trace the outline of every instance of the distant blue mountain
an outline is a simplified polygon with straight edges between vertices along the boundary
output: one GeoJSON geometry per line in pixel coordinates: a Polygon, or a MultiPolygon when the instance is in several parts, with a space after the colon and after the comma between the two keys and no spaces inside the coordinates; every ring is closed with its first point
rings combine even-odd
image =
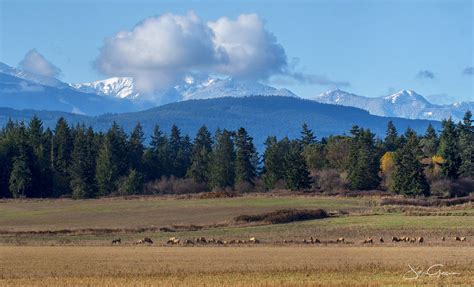
{"type": "Polygon", "coordinates": [[[16,75],[0,72],[0,106],[18,109],[34,109],[39,110],[62,111],[78,114],[93,115],[97,115],[109,112],[130,112],[138,109],[131,104],[130,100],[106,97],[91,93],[86,93],[80,92],[59,81],[55,82],[50,81],[44,83],[36,77],[32,80],[28,80],[23,74],[16,75]]]}
{"type": "Polygon", "coordinates": [[[296,138],[300,136],[301,125],[306,122],[319,138],[330,135],[347,134],[353,125],[369,128],[380,137],[384,136],[388,120],[392,120],[397,128],[402,133],[409,127],[420,133],[424,133],[429,123],[433,124],[436,129],[440,129],[440,122],[434,121],[383,117],[371,115],[367,111],[356,108],[319,103],[294,97],[270,96],[251,96],[253,97],[234,98],[230,97],[224,98],[185,101],[169,104],[139,112],[116,114],[109,114],[93,117],[83,116],[60,112],[25,110],[19,111],[0,107],[0,125],[4,125],[9,117],[15,120],[27,120],[35,114],[44,120],[45,126],[54,127],[55,121],[62,116],[72,123],[84,123],[100,130],[106,130],[115,121],[129,131],[140,121],[147,136],[151,134],[156,123],[167,133],[174,123],[185,133],[193,137],[201,125],[205,125],[212,131],[225,128],[234,130],[242,126],[246,128],[253,137],[260,151],[267,136],[274,135],[280,138],[285,136],[296,138]]]}

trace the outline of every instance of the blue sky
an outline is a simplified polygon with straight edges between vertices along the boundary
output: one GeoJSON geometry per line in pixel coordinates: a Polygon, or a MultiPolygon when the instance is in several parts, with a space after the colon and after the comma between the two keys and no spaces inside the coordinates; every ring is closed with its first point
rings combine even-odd
{"type": "Polygon", "coordinates": [[[82,82],[100,79],[113,75],[114,71],[97,68],[95,62],[99,57],[106,38],[114,37],[121,30],[131,31],[135,25],[150,17],[164,14],[185,15],[192,10],[204,23],[224,17],[234,20],[240,15],[254,13],[265,23],[265,30],[276,37],[276,42],[283,48],[292,71],[332,80],[333,84],[323,85],[301,81],[285,82],[273,81],[274,85],[286,87],[303,97],[310,97],[345,82],[350,83],[340,87],[352,93],[369,96],[381,96],[403,89],[412,89],[438,103],[467,100],[474,101],[474,76],[469,68],[474,66],[474,10],[473,1],[411,1],[405,0],[391,1],[191,1],[11,1],[0,0],[0,61],[16,67],[30,49],[35,49],[61,70],[60,79],[67,82],[82,82]],[[294,68],[291,64],[296,59],[298,63],[294,68]]]}

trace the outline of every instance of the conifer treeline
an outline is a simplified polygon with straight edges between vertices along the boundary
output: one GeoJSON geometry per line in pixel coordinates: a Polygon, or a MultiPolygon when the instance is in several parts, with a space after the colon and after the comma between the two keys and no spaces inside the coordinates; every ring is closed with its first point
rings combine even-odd
{"type": "Polygon", "coordinates": [[[455,180],[461,177],[474,178],[474,132],[470,112],[467,112],[463,121],[456,124],[451,119],[443,121],[440,136],[430,125],[424,135],[420,136],[410,129],[399,136],[395,126],[389,121],[386,137],[381,141],[369,130],[353,126],[349,136],[332,136],[318,140],[307,125],[303,125],[300,139],[291,140],[286,137],[280,140],[273,136],[267,138],[263,155],[258,155],[251,137],[243,127],[236,131],[218,130],[213,136],[205,126],[200,128],[193,140],[187,135],[183,135],[177,126],[173,126],[168,136],[156,125],[149,144],[145,144],[144,132],[139,123],[129,135],[115,122],[105,134],[82,125],[69,126],[64,118],[59,119],[54,130],[44,129],[41,119],[34,116],[28,124],[9,121],[0,133],[0,197],[52,197],[71,196],[75,198],[91,198],[116,194],[142,194],[145,184],[169,177],[191,180],[208,190],[230,188],[243,185],[249,187],[258,186],[270,190],[276,187],[294,190],[326,189],[328,179],[319,176],[329,170],[337,171],[335,177],[343,183],[344,187],[354,190],[388,189],[394,192],[413,196],[430,195],[430,184],[439,179],[455,180]]]}

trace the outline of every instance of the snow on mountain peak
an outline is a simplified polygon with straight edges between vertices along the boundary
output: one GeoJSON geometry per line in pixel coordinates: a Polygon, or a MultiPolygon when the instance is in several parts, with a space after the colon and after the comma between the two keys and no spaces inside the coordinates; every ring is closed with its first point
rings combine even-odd
{"type": "Polygon", "coordinates": [[[114,77],[108,79],[87,83],[70,84],[70,86],[80,91],[88,93],[96,93],[100,95],[106,96],[110,96],[120,98],[136,99],[139,97],[139,93],[135,91],[134,86],[134,82],[133,78],[127,77],[114,77]]]}
{"type": "Polygon", "coordinates": [[[408,90],[404,89],[398,92],[388,96],[387,96],[383,98],[389,101],[393,104],[399,103],[403,104],[416,102],[420,102],[424,104],[430,104],[424,97],[418,94],[412,90],[408,90]]]}

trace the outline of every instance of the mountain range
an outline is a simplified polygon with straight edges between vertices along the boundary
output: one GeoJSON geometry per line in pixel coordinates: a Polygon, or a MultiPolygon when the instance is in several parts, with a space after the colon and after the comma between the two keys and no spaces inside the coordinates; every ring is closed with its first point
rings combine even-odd
{"type": "Polygon", "coordinates": [[[399,117],[411,119],[421,119],[440,120],[452,117],[453,120],[458,121],[462,119],[464,114],[467,110],[474,110],[474,102],[463,102],[446,105],[440,105],[432,104],[422,96],[411,90],[403,90],[388,96],[377,97],[373,98],[361,96],[349,93],[339,89],[335,89],[320,94],[310,99],[323,103],[354,107],[360,108],[366,110],[374,115],[389,117],[399,117]]]}
{"type": "MultiPolygon", "coordinates": [[[[179,83],[173,87],[156,91],[151,94],[140,93],[133,78],[127,77],[117,77],[86,83],[67,84],[53,77],[46,77],[26,72],[9,66],[0,62],[0,106],[18,109],[30,109],[56,111],[61,111],[94,116],[106,113],[119,113],[139,111],[170,103],[198,99],[209,99],[227,97],[271,96],[299,97],[287,89],[279,89],[254,81],[245,81],[232,78],[221,79],[199,74],[188,75],[179,83]]],[[[450,117],[457,121],[461,120],[466,110],[474,110],[474,102],[464,102],[447,105],[440,105],[432,104],[422,96],[413,91],[403,90],[388,96],[372,98],[349,93],[338,89],[334,89],[315,96],[309,99],[322,103],[353,107],[363,109],[374,115],[389,117],[399,117],[411,119],[421,119],[440,120],[450,117]]]]}

